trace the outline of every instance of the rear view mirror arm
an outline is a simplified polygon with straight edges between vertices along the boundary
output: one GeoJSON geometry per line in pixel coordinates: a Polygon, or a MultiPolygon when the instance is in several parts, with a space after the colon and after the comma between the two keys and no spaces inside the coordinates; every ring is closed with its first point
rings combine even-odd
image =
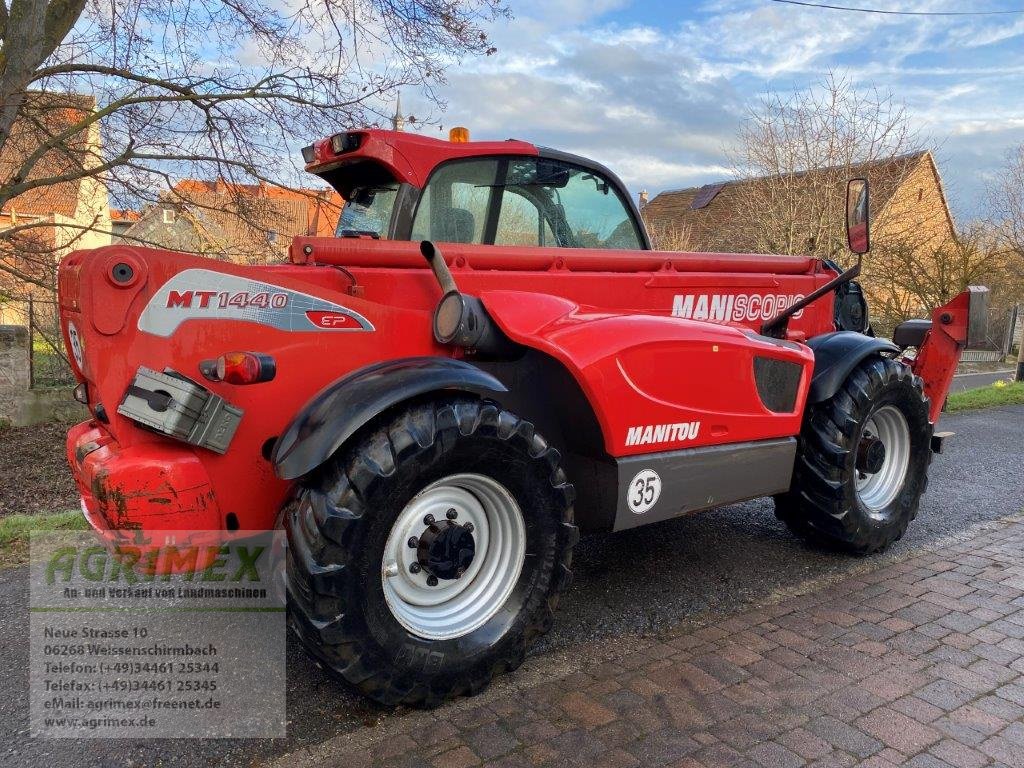
{"type": "Polygon", "coordinates": [[[828,282],[794,303],[771,319],[765,322],[761,328],[762,335],[780,338],[785,337],[789,319],[822,296],[855,279],[860,275],[862,267],[862,259],[859,255],[857,263],[828,282]]]}

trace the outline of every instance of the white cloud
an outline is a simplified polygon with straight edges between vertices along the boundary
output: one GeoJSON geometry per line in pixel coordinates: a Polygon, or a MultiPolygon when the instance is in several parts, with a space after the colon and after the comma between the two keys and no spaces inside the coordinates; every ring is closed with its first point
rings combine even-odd
{"type": "MultiPolygon", "coordinates": [[[[769,86],[779,91],[808,86],[832,68],[859,82],[888,88],[907,103],[911,118],[942,147],[943,174],[955,209],[974,214],[985,175],[1000,162],[1007,145],[1024,140],[1024,107],[1018,95],[1024,69],[1024,47],[1015,42],[1024,32],[1024,21],[995,17],[901,17],[835,12],[750,0],[713,0],[673,17],[670,5],[655,25],[650,6],[643,5],[644,22],[629,23],[628,0],[572,0],[563,4],[532,0],[515,5],[516,19],[491,30],[500,53],[490,58],[465,62],[449,71],[449,84],[439,93],[448,103],[447,113],[432,116],[447,125],[465,124],[480,138],[516,137],[593,157],[617,171],[635,192],[704,183],[729,175],[725,153],[746,108],[769,86]]],[[[910,10],[948,10],[947,0],[906,1],[899,7],[910,10]]],[[[419,117],[430,112],[407,95],[402,97],[419,117]]]]}

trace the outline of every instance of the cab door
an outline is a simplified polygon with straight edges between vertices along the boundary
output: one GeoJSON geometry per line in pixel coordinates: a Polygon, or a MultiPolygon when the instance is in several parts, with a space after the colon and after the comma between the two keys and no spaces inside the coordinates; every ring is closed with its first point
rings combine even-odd
{"type": "Polygon", "coordinates": [[[444,163],[434,171],[420,195],[412,221],[410,239],[469,244],[631,250],[646,250],[649,243],[636,211],[618,179],[605,170],[543,155],[538,157],[502,157],[463,159],[444,163]]]}

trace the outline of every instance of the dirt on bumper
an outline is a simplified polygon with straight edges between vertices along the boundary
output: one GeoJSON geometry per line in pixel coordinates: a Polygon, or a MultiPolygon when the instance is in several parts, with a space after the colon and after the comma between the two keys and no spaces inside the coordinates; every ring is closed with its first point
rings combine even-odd
{"type": "Polygon", "coordinates": [[[188,447],[153,442],[122,448],[110,433],[94,422],[82,422],[69,431],[67,441],[67,457],[82,499],[83,512],[91,526],[98,531],[219,530],[225,526],[208,476],[201,462],[188,447]]]}

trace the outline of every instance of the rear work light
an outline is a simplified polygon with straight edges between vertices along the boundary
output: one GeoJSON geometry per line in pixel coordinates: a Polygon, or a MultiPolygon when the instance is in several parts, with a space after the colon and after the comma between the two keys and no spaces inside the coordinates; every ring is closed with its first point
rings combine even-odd
{"type": "Polygon", "coordinates": [[[306,164],[312,164],[315,160],[315,145],[309,145],[304,147],[301,150],[303,159],[306,164]]]}
{"type": "Polygon", "coordinates": [[[338,133],[331,136],[331,146],[335,155],[353,151],[359,148],[361,141],[361,134],[357,133],[338,133]]]}
{"type": "Polygon", "coordinates": [[[254,384],[273,380],[276,374],[276,363],[273,357],[262,353],[246,352],[230,352],[212,360],[205,360],[199,363],[199,370],[207,380],[232,384],[254,384]]]}

